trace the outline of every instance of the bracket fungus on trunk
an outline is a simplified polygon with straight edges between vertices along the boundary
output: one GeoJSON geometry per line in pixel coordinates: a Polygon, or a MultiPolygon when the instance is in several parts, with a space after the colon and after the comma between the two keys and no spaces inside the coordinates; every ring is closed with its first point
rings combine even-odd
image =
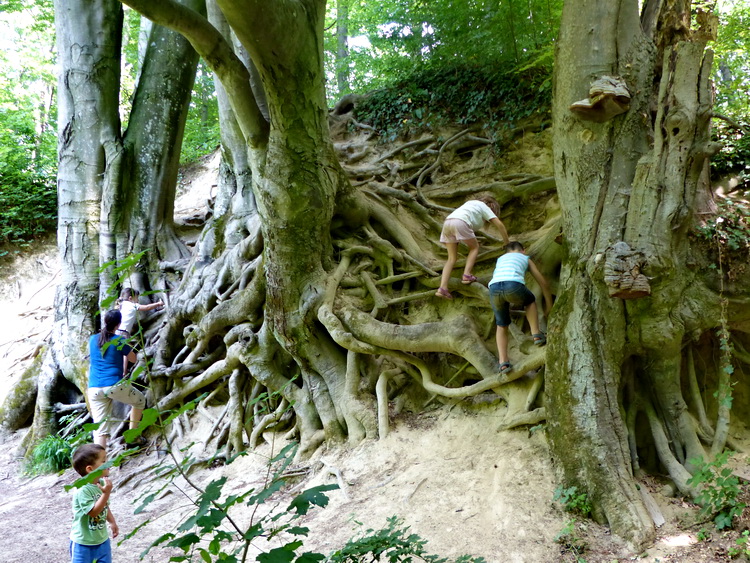
{"type": "Polygon", "coordinates": [[[604,75],[595,80],[590,86],[588,98],[574,102],[569,109],[582,119],[599,123],[606,122],[615,116],[625,112],[629,109],[631,96],[626,84],[622,78],[604,75]]]}
{"type": "Polygon", "coordinates": [[[635,299],[651,295],[651,288],[647,277],[641,272],[646,263],[645,258],[642,252],[631,249],[627,243],[620,241],[608,247],[605,253],[604,274],[604,280],[608,287],[610,297],[617,297],[623,299],[635,299]]]}

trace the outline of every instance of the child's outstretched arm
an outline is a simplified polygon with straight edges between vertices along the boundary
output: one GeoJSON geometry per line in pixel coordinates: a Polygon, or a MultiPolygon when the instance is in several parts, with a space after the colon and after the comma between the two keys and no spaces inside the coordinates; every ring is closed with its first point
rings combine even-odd
{"type": "Polygon", "coordinates": [[[547,317],[552,307],[552,295],[547,281],[536,265],[530,258],[528,262],[529,270],[532,275],[542,289],[544,301],[544,313],[547,317]]]}
{"type": "Polygon", "coordinates": [[[159,300],[159,301],[145,305],[137,304],[137,309],[140,311],[149,311],[154,309],[163,308],[164,304],[162,300],[159,300]]]}
{"type": "Polygon", "coordinates": [[[507,230],[505,226],[501,220],[496,217],[490,220],[491,223],[495,225],[500,232],[504,242],[506,245],[510,242],[507,230]]]}

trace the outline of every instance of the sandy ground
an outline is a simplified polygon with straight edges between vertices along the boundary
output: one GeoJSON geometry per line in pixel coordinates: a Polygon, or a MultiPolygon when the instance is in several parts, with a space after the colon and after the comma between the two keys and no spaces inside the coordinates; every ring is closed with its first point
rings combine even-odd
{"type": "MultiPolygon", "coordinates": [[[[395,429],[385,440],[365,442],[353,448],[323,449],[303,464],[291,466],[295,471],[307,473],[303,480],[293,479],[287,488],[273,496],[265,507],[286,507],[295,492],[315,485],[341,483],[341,488],[328,493],[330,501],[326,508],[314,508],[301,522],[312,530],[303,548],[328,554],[368,528],[383,529],[389,516],[397,516],[427,543],[427,551],[451,558],[464,554],[484,557],[488,563],[549,563],[578,560],[554,540],[570,517],[552,503],[555,482],[544,433],[519,430],[496,432],[499,412],[470,413],[442,408],[429,413],[405,416],[395,421],[395,429]]],[[[6,437],[0,457],[0,551],[4,562],[58,563],[67,560],[71,497],[63,489],[77,478],[73,471],[30,479],[22,475],[13,454],[22,432],[6,437]]],[[[114,546],[114,562],[134,562],[156,537],[175,530],[192,512],[193,492],[181,478],[138,515],[133,513],[143,497],[160,484],[153,467],[164,459],[156,442],[147,452],[111,471],[115,486],[110,503],[121,530],[121,538],[143,523],[149,521],[134,537],[114,546]]],[[[697,542],[698,527],[685,527],[693,518],[695,507],[681,500],[658,496],[656,483],[652,489],[668,521],[655,545],[642,554],[631,553],[611,537],[606,529],[588,521],[578,533],[588,546],[580,562],[607,563],[638,560],[653,563],[671,561],[700,562],[729,561],[726,542],[716,531],[709,542],[697,542]]],[[[282,448],[282,437],[266,434],[267,441],[254,452],[228,465],[193,473],[190,477],[202,486],[225,475],[228,479],[225,494],[261,489],[268,472],[266,462],[282,448]]],[[[198,437],[205,435],[209,422],[200,415],[194,415],[189,440],[197,440],[189,452],[199,458],[204,446],[198,437]]],[[[163,563],[178,552],[154,548],[143,561],[163,563]]],[[[231,514],[240,524],[247,525],[253,515],[250,508],[239,506],[231,514]]],[[[279,539],[251,547],[250,561],[262,550],[280,545],[279,539]]]]}
{"type": "MultiPolygon", "coordinates": [[[[286,506],[293,490],[325,483],[342,483],[342,489],[329,493],[330,505],[324,509],[316,509],[302,520],[312,530],[304,548],[329,553],[368,528],[381,529],[391,515],[401,517],[411,530],[426,540],[429,552],[453,558],[464,553],[484,557],[488,563],[537,563],[577,561],[575,555],[553,540],[571,517],[551,503],[556,484],[544,433],[519,430],[496,432],[504,407],[487,407],[478,412],[467,412],[460,405],[452,409],[445,407],[417,415],[403,414],[392,421],[393,430],[386,439],[321,451],[297,468],[306,476],[273,497],[270,506],[286,506]]],[[[16,454],[25,430],[0,436],[0,562],[60,563],[67,560],[71,500],[63,486],[76,480],[73,472],[30,479],[23,475],[16,454]]],[[[0,376],[0,402],[18,378],[49,330],[55,284],[59,271],[53,243],[40,244],[31,252],[2,268],[0,287],[0,359],[5,367],[0,376]]],[[[162,444],[156,439],[147,452],[111,471],[115,485],[111,503],[123,536],[149,520],[136,536],[114,547],[114,560],[119,563],[140,561],[139,556],[152,540],[176,528],[190,512],[191,498],[187,484],[179,481],[162,493],[141,514],[133,514],[139,501],[157,482],[153,467],[163,459],[162,444]]],[[[606,529],[588,521],[577,531],[589,547],[578,562],[607,563],[637,560],[652,563],[671,561],[698,562],[730,561],[726,549],[733,542],[715,531],[708,541],[698,542],[694,505],[658,494],[663,485],[654,479],[641,484],[652,493],[667,520],[654,546],[642,554],[631,553],[611,537],[606,529]]],[[[266,442],[255,451],[229,465],[194,473],[195,480],[202,484],[226,474],[227,492],[262,487],[267,471],[267,462],[281,447],[281,438],[266,434],[266,442]]],[[[205,168],[192,171],[177,205],[186,216],[200,210],[215,180],[209,160],[205,168]],[[194,176],[200,188],[193,191],[186,186],[194,176]]],[[[198,413],[192,415],[188,440],[196,440],[192,453],[201,456],[208,421],[198,413]]],[[[156,548],[143,560],[164,563],[172,553],[156,548]]],[[[252,516],[248,509],[236,509],[237,521],[247,523],[252,516]]],[[[255,560],[258,551],[275,543],[255,546],[249,560],[255,560]]],[[[746,466],[746,455],[738,460],[746,466]]]]}

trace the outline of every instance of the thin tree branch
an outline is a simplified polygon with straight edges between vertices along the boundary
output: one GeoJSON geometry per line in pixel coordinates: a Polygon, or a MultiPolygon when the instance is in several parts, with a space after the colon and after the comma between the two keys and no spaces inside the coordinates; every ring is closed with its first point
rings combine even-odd
{"type": "Polygon", "coordinates": [[[719,113],[712,112],[711,117],[717,119],[723,120],[725,122],[731,127],[744,133],[750,133],[750,127],[744,126],[729,117],[719,113]]]}

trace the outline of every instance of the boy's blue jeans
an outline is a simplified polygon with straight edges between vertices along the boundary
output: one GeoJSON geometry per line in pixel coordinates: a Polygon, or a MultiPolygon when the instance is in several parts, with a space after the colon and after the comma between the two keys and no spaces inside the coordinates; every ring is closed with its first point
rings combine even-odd
{"type": "Polygon", "coordinates": [[[522,305],[524,308],[535,302],[535,296],[524,284],[512,281],[502,281],[489,285],[490,302],[495,318],[496,326],[507,327],[511,321],[510,314],[510,304],[518,305],[522,305]]]}
{"type": "Polygon", "coordinates": [[[110,540],[108,539],[101,544],[91,546],[78,544],[74,542],[70,541],[70,547],[71,563],[92,563],[96,560],[96,563],[112,563],[110,540]]]}

